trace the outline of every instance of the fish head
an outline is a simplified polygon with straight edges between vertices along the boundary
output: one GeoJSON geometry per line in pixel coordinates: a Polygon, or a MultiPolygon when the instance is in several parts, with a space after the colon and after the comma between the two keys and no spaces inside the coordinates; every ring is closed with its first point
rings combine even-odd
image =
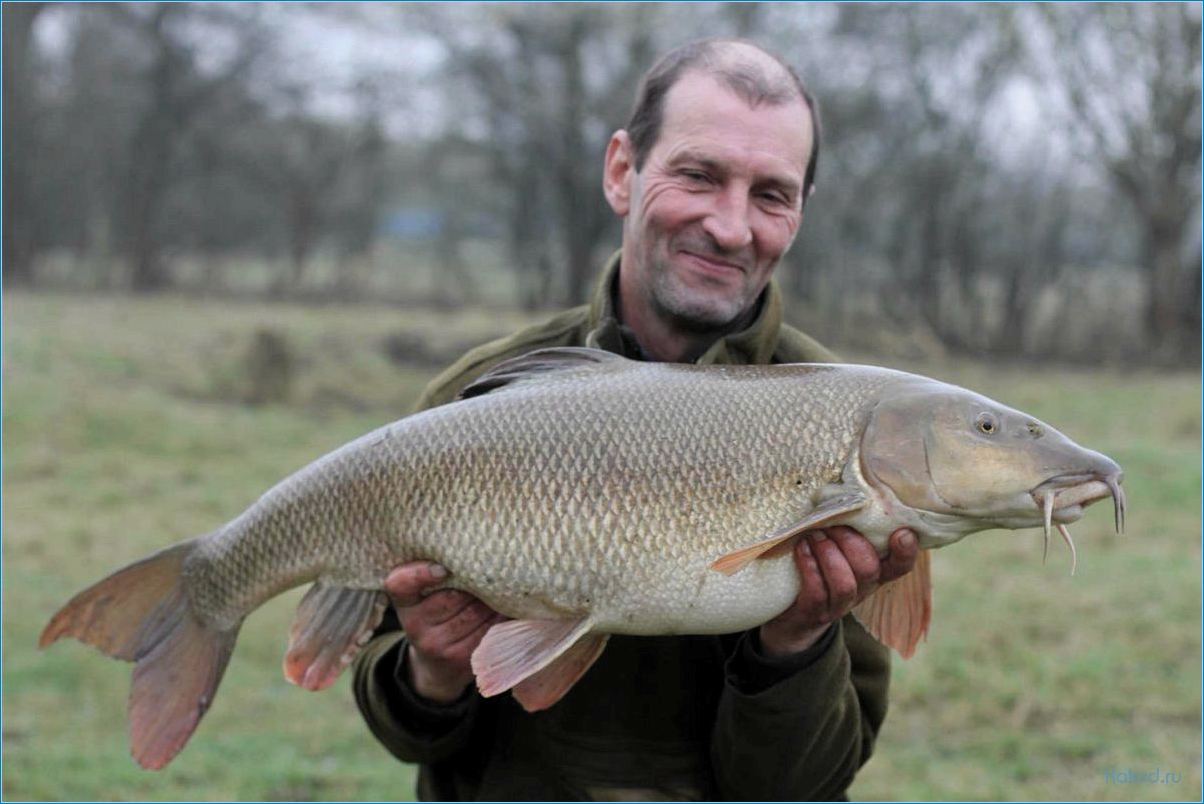
{"type": "Polygon", "coordinates": [[[1013,529],[1066,524],[1081,518],[1085,505],[1110,496],[1115,500],[1118,530],[1123,518],[1122,470],[1107,456],[1081,446],[1057,430],[1031,416],[964,389],[936,382],[923,382],[884,395],[874,409],[862,439],[860,452],[862,473],[871,485],[890,490],[893,500],[918,514],[925,527],[918,528],[921,547],[940,547],[975,531],[993,528],[1013,529]]]}

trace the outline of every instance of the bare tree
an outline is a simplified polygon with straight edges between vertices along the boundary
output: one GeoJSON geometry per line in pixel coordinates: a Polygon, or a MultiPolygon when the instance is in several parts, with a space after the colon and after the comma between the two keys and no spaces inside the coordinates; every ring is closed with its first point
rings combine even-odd
{"type": "MultiPolygon", "coordinates": [[[[909,6],[870,6],[851,4],[833,9],[822,50],[801,49],[810,59],[800,67],[818,94],[828,139],[822,153],[816,197],[808,213],[820,226],[803,230],[801,256],[806,261],[804,291],[816,292],[829,272],[858,271],[863,264],[881,269],[872,278],[891,299],[889,314],[903,321],[920,321],[947,344],[962,349],[982,348],[990,334],[980,325],[984,277],[1007,273],[1013,265],[992,258],[989,247],[995,232],[990,211],[998,185],[992,152],[985,134],[1015,60],[1014,40],[997,16],[976,7],[944,7],[931,13],[909,6]],[[842,248],[851,251],[850,259],[834,259],[842,248]],[[853,64],[856,69],[833,69],[838,64],[853,64]]],[[[840,295],[857,290],[858,282],[839,279],[831,284],[840,295]]],[[[770,41],[800,33],[769,19],[779,30],[770,41]]]]}
{"type": "Polygon", "coordinates": [[[3,196],[4,210],[3,279],[8,284],[26,284],[31,278],[34,241],[32,208],[34,204],[31,176],[31,154],[37,138],[36,127],[37,121],[31,96],[36,88],[31,72],[33,24],[45,7],[46,3],[16,3],[3,5],[3,157],[4,179],[3,196]]]}
{"type": "Polygon", "coordinates": [[[1183,324],[1199,320],[1199,257],[1201,89],[1201,8],[1195,4],[1101,4],[1040,7],[1039,19],[1054,46],[1041,61],[1051,94],[1050,115],[1062,114],[1078,137],[1079,152],[1103,172],[1136,212],[1142,235],[1143,264],[1148,290],[1145,323],[1152,345],[1166,354],[1175,354],[1183,345],[1198,344],[1198,335],[1183,324]]]}
{"type": "Polygon", "coordinates": [[[129,144],[119,223],[124,249],[131,264],[131,287],[137,291],[160,290],[167,282],[162,255],[164,215],[168,193],[178,175],[180,147],[192,127],[222,89],[241,79],[260,52],[260,42],[255,28],[244,16],[233,17],[223,9],[200,9],[168,2],[144,8],[120,5],[104,7],[131,30],[149,53],[141,73],[145,94],[129,144]],[[213,32],[191,28],[199,21],[219,26],[233,39],[235,51],[220,69],[204,74],[197,64],[197,38],[213,32]]]}
{"type": "Polygon", "coordinates": [[[471,100],[458,106],[450,127],[463,138],[480,141],[490,155],[494,178],[508,193],[509,249],[533,303],[552,301],[541,293],[560,284],[560,299],[574,304],[584,299],[597,266],[597,251],[615,222],[599,190],[601,161],[611,129],[621,124],[640,74],[655,51],[649,16],[659,12],[639,5],[617,10],[590,6],[565,6],[550,14],[543,7],[493,6],[487,11],[495,24],[487,33],[464,25],[460,9],[423,9],[417,22],[447,48],[449,64],[471,100]],[[564,267],[550,274],[557,262],[564,267]]]}
{"type": "MultiPolygon", "coordinates": [[[[186,274],[166,270],[176,255],[199,256],[212,278],[249,252],[279,259],[278,293],[312,281],[313,256],[325,248],[341,262],[329,292],[356,293],[350,270],[369,269],[381,210],[395,202],[423,224],[409,234],[442,265],[437,292],[446,302],[490,298],[468,248],[493,241],[527,308],[580,300],[619,227],[598,186],[607,136],[626,119],[640,75],[660,52],[701,35],[745,35],[765,44],[797,65],[820,101],[825,133],[818,191],[782,277],[789,290],[809,297],[826,333],[868,316],[965,351],[1020,352],[1048,327],[1048,288],[1084,280],[1099,266],[1124,285],[1128,265],[1139,265],[1149,296],[1146,327],[1168,353],[1199,328],[1200,14],[1195,5],[1043,7],[762,4],[682,6],[640,4],[532,6],[497,4],[296,7],[206,4],[5,5],[5,278],[17,283],[49,249],[74,249],[84,285],[110,284],[109,252],[128,258],[131,286],[151,290],[186,274]],[[378,54],[331,70],[306,56],[312,30],[329,28],[386,41],[378,54]],[[1048,103],[1038,124],[1014,111],[1035,86],[1048,103]],[[34,52],[32,31],[61,31],[63,47],[34,52]]],[[[248,272],[239,285],[263,288],[260,277],[248,272]]],[[[205,285],[232,290],[224,278],[205,285]]]]}

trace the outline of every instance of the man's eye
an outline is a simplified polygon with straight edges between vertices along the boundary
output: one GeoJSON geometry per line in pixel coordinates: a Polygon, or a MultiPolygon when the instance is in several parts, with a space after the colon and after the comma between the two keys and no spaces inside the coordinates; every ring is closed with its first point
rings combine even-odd
{"type": "Polygon", "coordinates": [[[682,171],[682,175],[691,180],[691,181],[708,183],[712,182],[710,176],[705,172],[697,170],[691,170],[687,169],[682,171]]]}

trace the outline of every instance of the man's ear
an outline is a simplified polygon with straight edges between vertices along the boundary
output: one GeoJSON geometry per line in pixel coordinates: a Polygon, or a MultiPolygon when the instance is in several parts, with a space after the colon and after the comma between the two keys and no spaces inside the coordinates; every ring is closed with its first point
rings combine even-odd
{"type": "Polygon", "coordinates": [[[603,182],[604,194],[613,211],[620,217],[626,217],[630,209],[631,187],[635,172],[634,157],[629,136],[626,130],[620,129],[613,134],[609,142],[605,156],[603,182]]]}
{"type": "MultiPolygon", "coordinates": [[[[804,212],[807,203],[815,192],[817,185],[813,182],[803,195],[800,206],[800,216],[804,212]]],[[[800,218],[800,225],[801,223],[801,216],[800,218]]]]}

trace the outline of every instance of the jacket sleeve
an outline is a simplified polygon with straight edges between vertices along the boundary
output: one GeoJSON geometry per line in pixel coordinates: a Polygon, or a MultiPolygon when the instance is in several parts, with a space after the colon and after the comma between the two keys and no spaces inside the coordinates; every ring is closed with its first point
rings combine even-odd
{"type": "Polygon", "coordinates": [[[711,752],[718,798],[732,800],[829,800],[842,798],[856,773],[870,755],[886,712],[890,665],[888,653],[849,615],[831,629],[814,649],[794,658],[775,660],[761,655],[753,631],[745,635],[728,661],[726,680],[712,736],[711,752]]]}
{"type": "Polygon", "coordinates": [[[406,640],[398,630],[379,634],[364,648],[355,664],[353,686],[355,700],[372,733],[394,756],[405,762],[429,764],[447,757],[467,746],[481,699],[473,687],[457,701],[444,705],[430,703],[417,696],[408,683],[405,670],[406,640]]]}

